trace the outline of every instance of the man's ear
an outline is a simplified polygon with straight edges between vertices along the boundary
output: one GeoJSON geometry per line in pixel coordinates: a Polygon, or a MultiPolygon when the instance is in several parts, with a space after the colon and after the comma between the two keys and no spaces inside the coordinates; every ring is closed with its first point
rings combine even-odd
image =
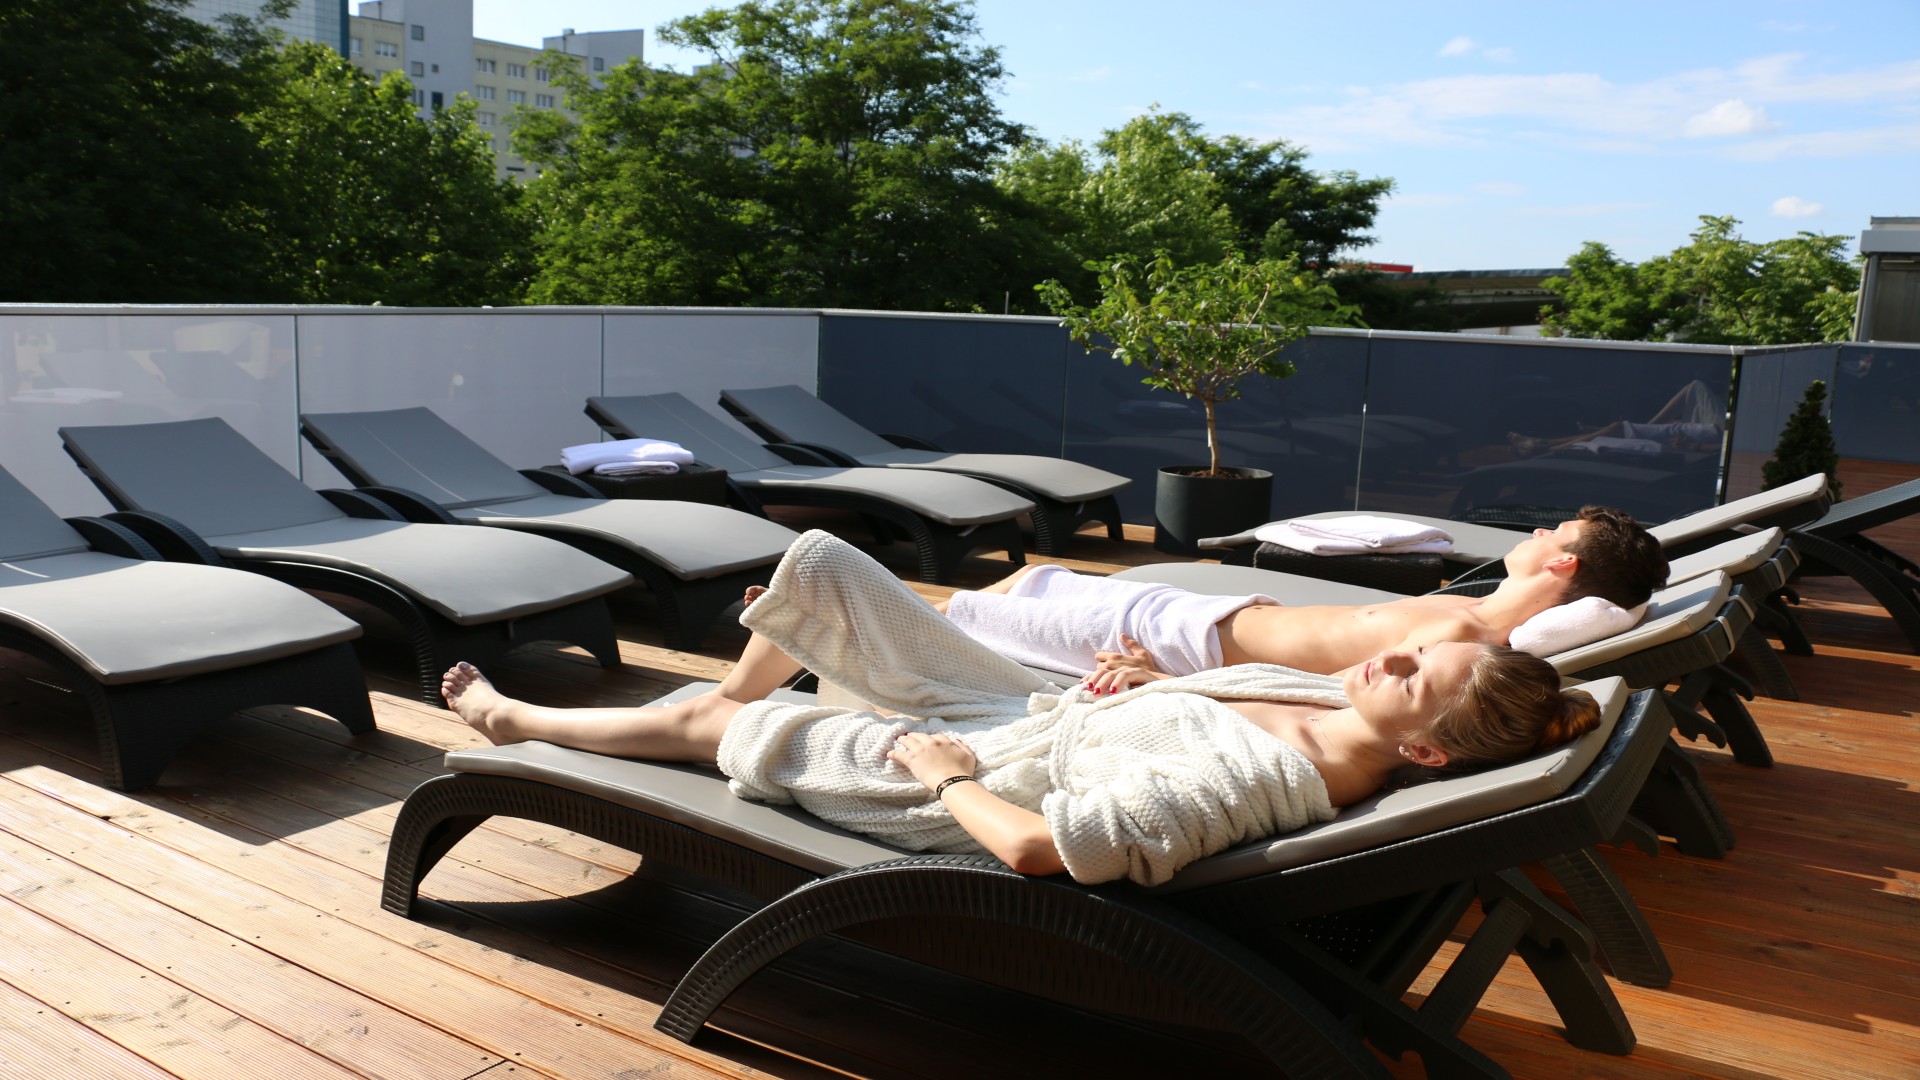
{"type": "Polygon", "coordinates": [[[1402,744],[1402,756],[1417,765],[1433,768],[1443,768],[1449,761],[1449,754],[1445,750],[1422,742],[1412,741],[1402,744]]]}
{"type": "Polygon", "coordinates": [[[1544,568],[1555,576],[1564,579],[1569,578],[1575,574],[1579,567],[1579,558],[1575,555],[1563,552],[1544,563],[1544,568]]]}

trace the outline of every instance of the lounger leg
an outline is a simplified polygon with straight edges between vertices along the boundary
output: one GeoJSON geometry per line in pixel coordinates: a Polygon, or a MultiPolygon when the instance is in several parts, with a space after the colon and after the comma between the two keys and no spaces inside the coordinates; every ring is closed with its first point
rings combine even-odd
{"type": "Polygon", "coordinates": [[[1565,891],[1582,920],[1593,933],[1603,957],[1615,977],[1632,984],[1651,987],[1666,987],[1671,981],[1672,967],[1632,895],[1596,849],[1587,848],[1541,861],[1565,891]]]}
{"type": "Polygon", "coordinates": [[[1757,620],[1741,633],[1739,644],[1732,658],[1745,666],[1762,694],[1776,700],[1798,701],[1799,697],[1797,688],[1757,620]]]}
{"type": "Polygon", "coordinates": [[[1851,578],[1867,590],[1886,610],[1916,652],[1920,652],[1920,594],[1901,576],[1850,545],[1796,532],[1795,538],[1798,549],[1806,558],[1822,563],[1851,578]]]}
{"type": "Polygon", "coordinates": [[[1662,834],[1674,838],[1677,848],[1684,854],[1712,858],[1722,858],[1734,845],[1733,834],[1717,802],[1700,777],[1696,766],[1678,745],[1670,740],[1663,747],[1646,783],[1633,805],[1633,815],[1647,822],[1662,834]]]}
{"type": "Polygon", "coordinates": [[[1520,873],[1509,870],[1482,882],[1483,908],[1491,892],[1494,902],[1489,919],[1510,907],[1524,908],[1529,927],[1518,943],[1518,951],[1559,1012],[1569,1042],[1583,1049],[1614,1054],[1631,1054],[1636,1038],[1620,1004],[1593,961],[1594,943],[1586,928],[1550,902],[1520,873]]]}
{"type": "Polygon", "coordinates": [[[1152,901],[1014,873],[990,859],[964,856],[926,856],[858,867],[802,886],[738,924],[711,947],[677,984],[654,1026],[673,1037],[689,1042],[740,983],[791,949],[817,937],[881,920],[985,919],[1015,927],[1054,932],[1069,926],[1074,943],[1125,960],[1146,974],[1182,988],[1220,1020],[1242,1034],[1289,1076],[1385,1076],[1380,1064],[1330,1012],[1291,979],[1201,922],[1152,901]]]}
{"type": "Polygon", "coordinates": [[[1789,600],[1798,603],[1797,595],[1783,589],[1765,598],[1756,619],[1765,629],[1781,639],[1783,651],[1791,655],[1812,656],[1814,651],[1811,643],[1789,605],[1789,600]]]}

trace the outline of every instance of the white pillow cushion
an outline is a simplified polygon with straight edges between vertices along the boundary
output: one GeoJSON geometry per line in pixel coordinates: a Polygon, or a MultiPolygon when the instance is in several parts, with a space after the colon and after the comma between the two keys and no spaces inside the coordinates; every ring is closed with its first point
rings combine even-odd
{"type": "Polygon", "coordinates": [[[1573,602],[1547,609],[1512,630],[1510,641],[1513,648],[1538,656],[1545,657],[1587,644],[1632,628],[1647,610],[1644,603],[1631,610],[1623,609],[1599,596],[1589,596],[1573,602]]]}

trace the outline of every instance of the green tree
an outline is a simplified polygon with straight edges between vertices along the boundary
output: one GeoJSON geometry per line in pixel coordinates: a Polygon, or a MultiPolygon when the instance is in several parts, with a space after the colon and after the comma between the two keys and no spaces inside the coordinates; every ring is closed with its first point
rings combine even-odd
{"type": "Polygon", "coordinates": [[[1022,140],[1021,128],[1002,119],[991,92],[1003,75],[996,50],[979,46],[971,6],[956,0],[754,0],[675,21],[659,30],[659,41],[710,52],[717,61],[688,75],[625,64],[595,88],[575,69],[559,76],[579,121],[526,117],[515,132],[516,148],[546,168],[530,191],[540,229],[533,299],[546,302],[752,304],[936,309],[1000,304],[1011,237],[998,224],[1008,201],[990,181],[992,162],[1022,140]]]}
{"type": "Polygon", "coordinates": [[[185,0],[11,0],[0,7],[0,222],[4,222],[10,256],[0,260],[0,298],[17,301],[205,302],[285,299],[258,272],[269,244],[248,199],[263,181],[267,163],[239,119],[257,93],[251,46],[259,40],[205,26],[180,14],[185,0]]]}
{"type": "Polygon", "coordinates": [[[1031,145],[1003,160],[996,177],[1003,190],[1036,206],[1059,230],[1049,273],[1072,291],[1087,291],[1093,282],[1084,266],[1126,256],[1144,262],[1164,251],[1176,265],[1218,262],[1227,250],[1250,251],[1257,259],[1296,256],[1306,265],[1332,270],[1339,252],[1373,242],[1362,232],[1374,222],[1379,200],[1393,188],[1391,179],[1362,179],[1352,172],[1315,173],[1307,168],[1305,152],[1282,141],[1257,142],[1238,136],[1211,137],[1187,114],[1154,109],[1103,135],[1091,150],[1076,141],[1031,145]]]}
{"type": "Polygon", "coordinates": [[[1098,267],[1099,302],[1089,308],[1075,304],[1065,285],[1054,279],[1035,287],[1049,309],[1059,316],[1072,339],[1086,349],[1107,352],[1124,364],[1141,366],[1143,384],[1198,400],[1204,409],[1211,474],[1222,474],[1216,416],[1219,403],[1240,397],[1240,382],[1254,374],[1280,379],[1294,374],[1294,365],[1279,354],[1286,345],[1306,336],[1311,325],[1344,325],[1356,314],[1317,273],[1302,268],[1295,257],[1250,262],[1232,250],[1220,262],[1180,265],[1163,251],[1143,268],[1129,256],[1098,267]]]}
{"type": "Polygon", "coordinates": [[[1860,274],[1844,255],[1846,236],[1807,233],[1766,243],[1749,242],[1739,235],[1737,218],[1702,216],[1689,244],[1639,265],[1624,263],[1603,245],[1590,242],[1570,260],[1568,277],[1548,279],[1545,286],[1563,298],[1561,306],[1542,308],[1542,322],[1549,332],[1563,336],[1721,344],[1778,344],[1845,339],[1860,274]]]}
{"type": "Polygon", "coordinates": [[[292,42],[272,54],[262,101],[243,118],[270,166],[271,183],[261,194],[260,217],[271,238],[271,254],[262,271],[301,302],[435,306],[473,306],[516,302],[524,292],[531,232],[515,208],[516,187],[497,178],[489,140],[473,122],[474,103],[464,98],[423,122],[416,117],[408,81],[396,72],[377,84],[333,50],[311,42],[292,42]]]}
{"type": "Polygon", "coordinates": [[[1799,404],[1784,426],[1773,454],[1762,466],[1763,491],[1788,484],[1816,473],[1825,473],[1829,479],[1829,488],[1834,498],[1839,498],[1842,485],[1837,476],[1838,452],[1829,421],[1825,414],[1826,384],[1823,380],[1813,380],[1808,385],[1799,404]]]}

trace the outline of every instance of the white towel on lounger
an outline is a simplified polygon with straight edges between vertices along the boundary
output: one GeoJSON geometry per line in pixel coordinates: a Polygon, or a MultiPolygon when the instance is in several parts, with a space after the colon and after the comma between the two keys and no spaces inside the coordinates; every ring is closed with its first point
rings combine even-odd
{"type": "Polygon", "coordinates": [[[669,473],[694,462],[693,453],[675,442],[651,439],[628,439],[566,447],[561,452],[561,464],[575,475],[593,472],[604,475],[616,475],[638,473],[669,473]]]}
{"type": "Polygon", "coordinates": [[[1418,522],[1373,515],[1350,515],[1336,518],[1292,519],[1268,524],[1255,530],[1257,539],[1314,555],[1363,554],[1445,553],[1453,551],[1452,536],[1442,529],[1418,522]]]}

